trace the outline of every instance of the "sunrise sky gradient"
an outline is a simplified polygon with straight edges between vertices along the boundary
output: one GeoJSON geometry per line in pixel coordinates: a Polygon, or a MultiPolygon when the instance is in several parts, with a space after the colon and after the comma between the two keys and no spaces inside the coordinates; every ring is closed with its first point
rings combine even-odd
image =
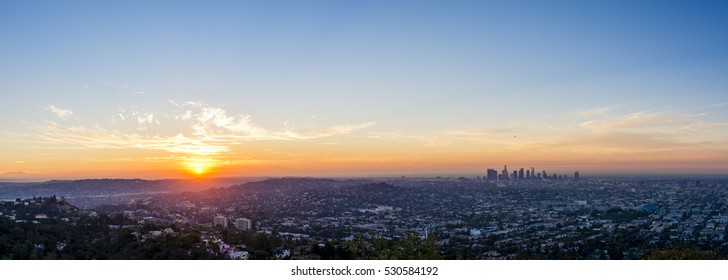
{"type": "Polygon", "coordinates": [[[0,174],[0,178],[186,178],[202,176],[368,176],[429,175],[482,175],[486,168],[524,167],[569,173],[579,169],[583,174],[668,173],[727,174],[728,166],[728,1],[12,1],[0,2],[0,174]]]}

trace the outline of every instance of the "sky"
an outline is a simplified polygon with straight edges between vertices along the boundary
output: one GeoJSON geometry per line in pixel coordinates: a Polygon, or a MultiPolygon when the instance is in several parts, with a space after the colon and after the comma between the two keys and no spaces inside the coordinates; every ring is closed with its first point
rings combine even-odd
{"type": "Polygon", "coordinates": [[[185,178],[207,176],[339,176],[484,175],[486,168],[528,168],[568,174],[578,170],[583,174],[728,174],[728,7],[725,1],[22,1],[0,0],[0,179],[121,178],[185,178]]]}

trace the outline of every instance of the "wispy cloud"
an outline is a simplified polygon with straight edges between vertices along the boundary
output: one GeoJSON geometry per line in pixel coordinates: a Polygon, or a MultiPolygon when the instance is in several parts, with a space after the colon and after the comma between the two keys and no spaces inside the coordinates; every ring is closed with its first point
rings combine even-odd
{"type": "MultiPolygon", "coordinates": [[[[171,121],[181,122],[181,130],[167,134],[149,134],[148,125],[161,123],[157,114],[153,112],[128,111],[121,109],[112,116],[111,128],[106,128],[99,125],[89,126],[78,122],[74,125],[64,125],[50,120],[36,126],[37,134],[34,138],[43,143],[69,148],[134,149],[163,150],[174,154],[201,155],[215,155],[229,152],[234,145],[239,145],[241,141],[272,140],[302,140],[322,138],[340,135],[347,135],[374,125],[374,122],[335,125],[323,128],[301,131],[287,125],[280,129],[268,129],[254,123],[250,115],[230,115],[224,109],[197,102],[173,103],[178,108],[185,109],[180,113],[158,114],[162,117],[166,116],[171,121]],[[135,126],[122,125],[118,120],[136,122],[135,126]]],[[[59,116],[67,117],[73,114],[51,105],[47,110],[55,110],[59,116]]]]}
{"type": "Polygon", "coordinates": [[[135,118],[136,117],[137,121],[140,125],[149,124],[155,124],[159,125],[160,123],[158,119],[154,116],[154,113],[150,112],[139,112],[133,111],[132,114],[135,118]]]}
{"type": "Polygon", "coordinates": [[[419,146],[424,147],[433,147],[448,146],[452,144],[450,141],[446,140],[429,140],[431,141],[422,140],[421,142],[420,140],[419,146]]]}
{"type": "Polygon", "coordinates": [[[156,150],[164,150],[173,153],[178,153],[202,155],[223,153],[229,151],[228,146],[220,142],[209,140],[205,141],[185,136],[181,133],[172,136],[146,135],[142,135],[135,133],[122,133],[118,131],[105,129],[98,126],[90,128],[83,126],[68,126],[49,121],[38,127],[40,139],[48,143],[65,144],[72,147],[79,147],[106,149],[119,149],[132,148],[156,150]]]}
{"type": "Polygon", "coordinates": [[[240,165],[261,164],[275,162],[267,159],[258,159],[247,157],[235,157],[233,158],[221,156],[215,157],[194,155],[190,156],[173,154],[166,156],[140,157],[124,157],[102,158],[96,158],[86,159],[83,161],[96,163],[97,162],[151,162],[155,163],[174,162],[180,162],[191,166],[195,165],[207,167],[212,167],[229,165],[233,164],[240,165]]]}
{"type": "Polygon", "coordinates": [[[590,129],[599,132],[628,129],[638,129],[642,130],[651,129],[664,129],[673,130],[682,127],[691,127],[701,124],[691,116],[681,115],[669,112],[654,112],[644,111],[640,112],[631,113],[609,118],[604,118],[585,121],[580,123],[581,127],[590,129]]]}
{"type": "Polygon", "coordinates": [[[305,131],[297,130],[293,127],[286,125],[281,129],[273,130],[265,128],[256,124],[250,115],[229,115],[223,108],[210,106],[197,102],[187,102],[182,104],[171,101],[170,102],[179,108],[184,109],[182,113],[176,115],[174,119],[181,120],[192,120],[193,135],[206,138],[221,139],[252,140],[294,140],[313,139],[348,134],[374,126],[376,122],[367,122],[356,124],[350,124],[336,125],[324,128],[305,131]]]}
{"type": "Polygon", "coordinates": [[[128,121],[128,123],[137,128],[143,130],[147,130],[153,125],[161,125],[160,118],[159,120],[158,114],[152,111],[143,111],[131,110],[120,108],[117,113],[111,115],[111,121],[112,125],[119,125],[123,123],[128,121]]]}
{"type": "Polygon", "coordinates": [[[467,129],[465,130],[449,130],[444,133],[450,135],[463,136],[488,136],[508,134],[513,131],[506,129],[467,129]]]}
{"type": "Polygon", "coordinates": [[[465,129],[451,130],[441,134],[443,139],[457,140],[459,145],[468,145],[474,143],[483,148],[483,155],[508,158],[523,155],[546,159],[560,159],[567,158],[572,161],[588,160],[592,162],[655,159],[667,159],[675,161],[699,158],[716,162],[726,162],[724,158],[728,152],[728,123],[711,121],[711,117],[707,115],[673,111],[645,111],[617,113],[610,108],[578,112],[569,112],[565,114],[568,118],[562,123],[547,123],[543,121],[537,126],[527,129],[528,122],[515,126],[525,128],[520,130],[496,129],[465,129]]]}
{"type": "Polygon", "coordinates": [[[48,105],[45,107],[46,111],[52,112],[53,113],[62,119],[67,120],[71,117],[73,116],[73,112],[71,110],[67,109],[60,108],[56,106],[51,104],[52,105],[48,105]]]}
{"type": "Polygon", "coordinates": [[[582,111],[578,111],[572,112],[573,115],[584,118],[588,118],[601,116],[605,115],[613,110],[613,108],[609,107],[604,107],[600,108],[595,108],[587,110],[582,111]]]}
{"type": "Polygon", "coordinates": [[[568,131],[558,135],[552,135],[549,141],[541,140],[545,144],[533,145],[534,149],[548,150],[565,154],[614,159],[625,158],[689,158],[691,153],[704,155],[706,150],[713,150],[713,157],[728,150],[728,140],[728,135],[725,130],[718,128],[728,127],[726,123],[712,122],[702,114],[687,114],[683,112],[667,111],[643,111],[619,114],[611,112],[599,115],[589,114],[582,114],[583,118],[577,125],[568,127],[568,131]]]}
{"type": "Polygon", "coordinates": [[[716,104],[703,105],[705,106],[698,107],[698,109],[715,108],[719,107],[723,107],[727,105],[728,105],[728,103],[714,103],[716,104]]]}

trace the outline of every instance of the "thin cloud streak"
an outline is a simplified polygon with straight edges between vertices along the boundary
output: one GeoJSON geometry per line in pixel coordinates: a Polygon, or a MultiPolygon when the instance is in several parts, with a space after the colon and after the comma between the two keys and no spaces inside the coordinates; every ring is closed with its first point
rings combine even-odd
{"type": "Polygon", "coordinates": [[[593,161],[608,164],[627,159],[640,162],[645,159],[668,159],[687,162],[698,160],[728,164],[728,134],[724,128],[728,126],[726,122],[710,122],[704,114],[687,114],[669,111],[643,111],[620,114],[611,113],[613,109],[586,110],[584,113],[574,112],[566,113],[571,116],[572,124],[560,126],[542,123],[541,129],[535,129],[520,131],[517,137],[496,137],[499,131],[481,130],[453,130],[445,135],[455,139],[479,145],[482,149],[482,155],[488,158],[513,158],[513,155],[528,155],[532,158],[567,160],[573,162],[593,161]]]}
{"type": "Polygon", "coordinates": [[[81,147],[101,149],[123,149],[128,148],[158,150],[164,150],[173,153],[178,153],[202,155],[216,154],[230,151],[228,147],[220,142],[204,141],[185,136],[181,133],[176,135],[167,137],[156,135],[152,136],[133,133],[129,134],[125,134],[118,131],[108,130],[97,126],[90,128],[79,126],[75,127],[62,125],[54,122],[49,121],[38,127],[39,137],[47,143],[65,144],[74,147],[82,146],[81,147]]]}
{"type": "Polygon", "coordinates": [[[345,135],[374,126],[376,122],[368,122],[357,124],[352,124],[336,125],[321,129],[309,131],[298,131],[291,127],[286,127],[280,130],[271,130],[260,126],[255,123],[250,115],[245,115],[229,116],[225,109],[217,107],[212,107],[200,102],[188,102],[180,104],[170,100],[173,105],[185,110],[184,112],[175,116],[175,120],[192,120],[193,135],[208,139],[252,140],[301,140],[321,138],[339,135],[345,135]]]}
{"type": "Polygon", "coordinates": [[[54,105],[50,104],[45,107],[46,111],[52,112],[53,113],[62,119],[67,120],[71,117],[73,116],[73,112],[71,110],[67,109],[60,108],[54,105]]]}
{"type": "Polygon", "coordinates": [[[728,105],[728,103],[714,103],[716,104],[711,104],[703,106],[696,108],[699,109],[714,108],[723,107],[727,105],[728,105]]]}
{"type": "MultiPolygon", "coordinates": [[[[368,122],[357,124],[345,124],[307,131],[298,131],[291,127],[286,127],[280,130],[270,130],[255,124],[250,115],[229,116],[223,108],[211,107],[199,102],[188,102],[181,104],[170,102],[180,108],[186,108],[184,112],[178,115],[168,114],[175,120],[188,124],[190,131],[180,131],[172,135],[152,135],[142,132],[148,129],[147,125],[161,123],[156,114],[149,112],[142,112],[132,111],[130,115],[125,115],[124,109],[112,116],[112,125],[117,124],[116,117],[122,121],[131,120],[140,125],[131,131],[125,131],[104,128],[98,125],[91,127],[80,125],[66,125],[51,121],[46,121],[36,127],[37,135],[32,135],[38,145],[70,148],[119,149],[137,149],[160,150],[175,154],[183,154],[203,156],[217,155],[230,152],[232,146],[237,145],[244,141],[279,140],[285,140],[289,141],[315,139],[349,134],[373,126],[375,122],[368,122]]],[[[71,116],[71,111],[55,110],[62,113],[58,116],[71,116]]],[[[60,109],[55,106],[47,108],[60,109]]]]}
{"type": "Polygon", "coordinates": [[[448,135],[465,136],[485,136],[502,135],[511,133],[513,131],[506,129],[469,129],[467,130],[453,130],[447,131],[444,133],[448,135]]]}
{"type": "Polygon", "coordinates": [[[613,108],[609,107],[603,107],[601,108],[596,108],[588,110],[582,111],[573,112],[572,114],[579,117],[585,118],[596,117],[605,115],[613,110],[613,108]]]}
{"type": "Polygon", "coordinates": [[[667,112],[654,112],[645,111],[641,112],[637,112],[624,115],[611,119],[591,120],[580,123],[580,126],[586,128],[590,129],[596,132],[600,132],[624,129],[674,129],[674,127],[691,127],[699,124],[699,122],[689,117],[667,112]]]}

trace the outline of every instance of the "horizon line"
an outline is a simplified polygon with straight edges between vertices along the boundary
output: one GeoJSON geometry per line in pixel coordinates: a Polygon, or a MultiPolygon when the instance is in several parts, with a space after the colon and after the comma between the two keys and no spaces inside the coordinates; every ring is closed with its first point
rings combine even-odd
{"type": "MultiPolygon", "coordinates": [[[[294,175],[272,176],[230,176],[208,177],[191,177],[185,178],[181,177],[153,178],[131,177],[84,177],[72,178],[50,179],[28,179],[0,178],[0,183],[44,183],[56,181],[108,180],[132,180],[153,181],[176,180],[214,180],[247,179],[283,179],[287,178],[304,179],[458,179],[460,178],[485,180],[483,175],[472,174],[468,175],[464,174],[451,175],[425,174],[411,174],[393,175],[388,175],[348,176],[343,175],[325,176],[306,176],[294,175]]],[[[724,177],[728,178],[728,174],[724,173],[676,173],[672,174],[662,173],[591,173],[588,175],[580,174],[580,180],[587,179],[618,178],[653,177],[691,178],[700,177],[724,177]]],[[[490,182],[505,181],[534,181],[530,179],[524,179],[520,180],[495,180],[490,182]]],[[[572,176],[562,180],[573,180],[572,176]]],[[[542,180],[552,180],[550,179],[536,179],[535,181],[542,180]]]]}

